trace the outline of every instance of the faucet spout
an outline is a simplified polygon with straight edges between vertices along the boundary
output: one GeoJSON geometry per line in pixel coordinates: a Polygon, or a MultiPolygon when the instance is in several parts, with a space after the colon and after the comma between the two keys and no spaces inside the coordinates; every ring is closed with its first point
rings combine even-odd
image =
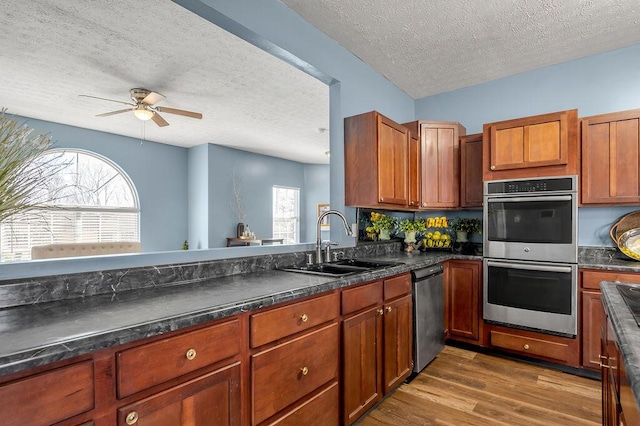
{"type": "Polygon", "coordinates": [[[344,214],[337,210],[329,210],[322,213],[318,218],[316,228],[317,233],[316,248],[316,263],[321,263],[322,256],[322,252],[321,229],[321,224],[323,219],[327,216],[332,214],[337,216],[341,218],[344,226],[345,231],[347,236],[353,236],[353,233],[350,227],[344,214]]]}

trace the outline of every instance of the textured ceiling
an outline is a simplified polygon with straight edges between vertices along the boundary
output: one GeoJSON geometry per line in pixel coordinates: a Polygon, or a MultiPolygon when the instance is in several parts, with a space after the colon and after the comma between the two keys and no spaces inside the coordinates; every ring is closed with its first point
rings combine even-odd
{"type": "Polygon", "coordinates": [[[415,99],[500,78],[538,68],[635,44],[640,43],[640,2],[636,0],[505,0],[483,1],[455,0],[391,0],[383,1],[361,0],[281,0],[291,9],[353,53],[415,99]]]}
{"type": "Polygon", "coordinates": [[[238,38],[168,0],[3,0],[0,18],[0,108],[7,108],[8,113],[169,144],[188,147],[206,143],[214,143],[306,163],[328,163],[325,153],[329,148],[328,133],[319,133],[317,128],[329,128],[329,90],[325,84],[238,38]],[[152,122],[140,122],[131,112],[100,118],[94,115],[126,107],[117,103],[79,97],[83,94],[129,102],[129,88],[144,87],[167,97],[157,105],[204,113],[202,121],[162,112],[170,126],[159,128],[152,122]]]}

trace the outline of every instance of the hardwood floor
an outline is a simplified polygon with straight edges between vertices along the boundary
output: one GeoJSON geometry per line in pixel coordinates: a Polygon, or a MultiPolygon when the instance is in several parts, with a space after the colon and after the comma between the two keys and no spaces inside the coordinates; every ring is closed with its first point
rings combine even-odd
{"type": "Polygon", "coordinates": [[[404,426],[425,425],[545,425],[601,425],[601,398],[599,381],[576,376],[526,363],[447,346],[442,353],[409,384],[404,384],[359,422],[358,426],[400,425],[404,426]]]}

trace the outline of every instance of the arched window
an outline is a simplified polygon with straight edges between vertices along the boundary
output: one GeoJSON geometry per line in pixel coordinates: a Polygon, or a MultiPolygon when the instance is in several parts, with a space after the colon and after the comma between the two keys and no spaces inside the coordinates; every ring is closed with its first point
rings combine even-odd
{"type": "Polygon", "coordinates": [[[124,171],[111,161],[94,153],[82,150],[54,149],[45,155],[65,164],[48,185],[47,191],[52,195],[53,201],[47,202],[37,209],[15,215],[0,223],[0,261],[22,261],[31,259],[31,248],[35,246],[59,243],[103,242],[118,241],[139,241],[139,206],[137,194],[131,181],[124,171]]]}

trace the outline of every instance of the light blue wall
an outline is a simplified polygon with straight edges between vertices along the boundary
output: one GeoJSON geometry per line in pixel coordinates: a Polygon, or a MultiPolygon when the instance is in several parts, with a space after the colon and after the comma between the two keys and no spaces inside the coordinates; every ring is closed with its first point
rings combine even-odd
{"type": "MultiPolygon", "coordinates": [[[[305,168],[304,164],[273,157],[256,154],[216,145],[209,144],[207,148],[208,167],[208,233],[209,248],[226,247],[226,238],[235,236],[238,218],[232,208],[233,194],[233,174],[237,175],[241,184],[242,199],[246,215],[244,223],[259,237],[272,237],[272,189],[274,185],[299,188],[301,193],[300,206],[305,204],[305,168]]],[[[301,215],[301,224],[305,224],[306,218],[301,215]]]]}
{"type": "MultiPolygon", "coordinates": [[[[317,209],[319,204],[330,203],[330,190],[329,186],[330,178],[330,165],[306,165],[304,172],[305,173],[306,199],[304,205],[301,205],[302,213],[307,219],[305,232],[301,235],[301,241],[316,242],[316,237],[317,209]]],[[[322,240],[326,240],[330,239],[329,231],[321,229],[321,236],[322,240]]]]}
{"type": "MultiPolygon", "coordinates": [[[[580,117],[629,109],[640,108],[640,44],[629,47],[548,67],[469,87],[416,100],[415,105],[416,119],[460,121],[466,127],[468,134],[481,132],[483,123],[577,108],[580,117]]],[[[630,211],[638,210],[638,207],[607,208],[584,207],[579,209],[579,244],[583,246],[612,246],[613,242],[608,236],[608,230],[618,217],[630,211]]]]}
{"type": "Polygon", "coordinates": [[[138,193],[141,211],[140,226],[140,234],[144,252],[178,250],[187,236],[187,151],[183,148],[146,141],[142,141],[132,138],[24,117],[14,117],[20,122],[24,122],[38,133],[49,133],[54,147],[83,149],[94,152],[110,159],[126,172],[133,182],[138,193]]]}

